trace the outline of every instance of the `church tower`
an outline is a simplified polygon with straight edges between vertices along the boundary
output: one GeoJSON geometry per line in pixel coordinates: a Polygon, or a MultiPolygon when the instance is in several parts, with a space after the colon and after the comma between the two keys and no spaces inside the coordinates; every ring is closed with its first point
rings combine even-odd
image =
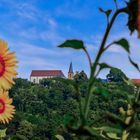
{"type": "Polygon", "coordinates": [[[72,80],[74,76],[72,63],[71,61],[68,74],[68,79],[72,80]]]}

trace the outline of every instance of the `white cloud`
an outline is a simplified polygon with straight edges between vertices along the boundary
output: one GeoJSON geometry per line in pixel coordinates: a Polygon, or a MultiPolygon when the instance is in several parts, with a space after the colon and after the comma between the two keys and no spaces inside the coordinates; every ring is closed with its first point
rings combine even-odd
{"type": "Polygon", "coordinates": [[[56,20],[55,22],[54,19],[50,18],[48,20],[49,25],[54,28],[58,27],[57,26],[56,20]]]}
{"type": "MultiPolygon", "coordinates": [[[[92,5],[89,5],[90,2],[87,0],[88,5],[83,5],[79,6],[78,3],[80,0],[65,1],[67,2],[57,6],[55,10],[50,12],[46,10],[42,10],[36,7],[38,6],[33,4],[34,0],[26,1],[14,1],[1,0],[0,5],[3,5],[9,7],[8,13],[6,13],[6,16],[2,14],[4,21],[2,19],[2,25],[3,23],[2,30],[4,27],[5,31],[1,31],[2,37],[8,41],[12,50],[16,50],[19,61],[19,66],[20,64],[19,71],[20,75],[24,77],[28,77],[32,69],[62,69],[67,75],[67,68],[71,59],[75,64],[75,70],[80,69],[84,69],[89,73],[87,59],[84,53],[80,52],[70,49],[60,49],[56,48],[57,45],[65,40],[67,36],[72,36],[73,38],[77,37],[85,39],[86,46],[94,62],[95,57],[100,45],[100,41],[102,40],[101,32],[100,31],[88,38],[84,33],[80,33],[75,30],[69,23],[64,26],[64,24],[57,21],[58,16],[70,18],[76,18],[76,20],[83,19],[91,18],[95,12],[91,13],[92,9],[92,5]],[[32,24],[28,26],[28,22],[32,24]],[[3,22],[7,20],[8,18],[8,22],[3,22]],[[36,43],[42,45],[35,45],[36,43]],[[13,19],[10,17],[14,17],[13,19]]],[[[115,46],[110,47],[106,53],[102,58],[101,61],[105,61],[114,66],[119,67],[124,71],[131,77],[138,77],[138,74],[134,68],[129,63],[127,55],[121,47],[113,45],[115,46]]],[[[112,41],[120,39],[122,37],[126,37],[130,42],[131,46],[131,54],[134,60],[139,63],[140,61],[140,41],[136,40],[136,35],[130,37],[126,31],[126,28],[120,33],[118,26],[120,26],[120,23],[118,23],[117,30],[111,34],[107,43],[109,43],[112,41]]],[[[101,76],[105,75],[104,71],[101,76]]]]}
{"type": "Polygon", "coordinates": [[[35,20],[37,15],[38,15],[38,10],[30,4],[24,3],[20,4],[17,4],[16,9],[17,7],[16,11],[17,9],[17,15],[18,15],[25,18],[32,20],[35,20]]]}
{"type": "Polygon", "coordinates": [[[66,2],[62,4],[56,8],[55,13],[57,16],[69,17],[79,19],[86,19],[90,17],[88,15],[92,16],[91,15],[96,13],[92,12],[91,14],[91,9],[89,8],[93,5],[91,5],[87,3],[88,4],[83,4],[79,6],[80,1],[78,0],[73,0],[69,1],[64,1],[66,2]]]}

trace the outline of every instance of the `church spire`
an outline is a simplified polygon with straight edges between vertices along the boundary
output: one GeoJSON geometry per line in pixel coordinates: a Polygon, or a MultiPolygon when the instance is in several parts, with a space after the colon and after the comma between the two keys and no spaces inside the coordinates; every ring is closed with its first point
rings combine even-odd
{"type": "Polygon", "coordinates": [[[73,68],[72,63],[71,61],[69,69],[69,73],[73,73],[73,68]]]}
{"type": "Polygon", "coordinates": [[[72,63],[71,61],[68,74],[68,79],[71,79],[72,80],[74,76],[72,63]]]}

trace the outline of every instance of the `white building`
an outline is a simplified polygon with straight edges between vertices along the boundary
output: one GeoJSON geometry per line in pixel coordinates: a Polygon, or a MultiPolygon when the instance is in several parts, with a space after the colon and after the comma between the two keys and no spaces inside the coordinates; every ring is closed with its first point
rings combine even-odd
{"type": "Polygon", "coordinates": [[[44,78],[49,78],[60,77],[64,78],[65,77],[62,71],[60,70],[32,70],[30,77],[30,81],[34,83],[38,83],[37,84],[44,78]]]}

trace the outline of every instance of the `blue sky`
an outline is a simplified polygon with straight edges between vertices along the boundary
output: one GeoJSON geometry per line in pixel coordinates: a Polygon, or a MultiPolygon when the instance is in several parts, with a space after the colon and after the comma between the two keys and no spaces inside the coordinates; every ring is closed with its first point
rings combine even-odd
{"type": "MultiPolygon", "coordinates": [[[[61,69],[64,73],[66,77],[71,60],[73,63],[74,71],[78,71],[85,70],[88,75],[89,72],[89,68],[87,60],[85,55],[83,52],[70,49],[63,49],[57,48],[57,44],[58,45],[67,39],[80,39],[84,41],[91,56],[93,61],[99,48],[100,42],[104,33],[106,25],[106,19],[104,15],[98,11],[98,7],[101,7],[105,9],[114,8],[113,0],[49,0],[0,0],[0,38],[6,40],[9,44],[11,51],[15,51],[19,62],[19,67],[18,69],[19,77],[25,78],[29,78],[32,69],[61,69]]],[[[126,25],[127,23],[127,16],[122,14],[117,20],[116,24],[114,25],[108,40],[108,44],[114,40],[117,40],[125,36],[129,40],[131,47],[131,56],[139,65],[140,61],[140,40],[137,39],[137,33],[134,33],[132,37],[126,25]]],[[[101,62],[106,62],[115,67],[119,67],[131,78],[140,78],[140,75],[129,63],[127,54],[124,50],[117,46],[113,46],[101,57],[101,62]]],[[[105,70],[100,74],[100,77],[104,78],[109,71],[105,70]]],[[[123,0],[118,0],[119,7],[123,7],[125,5],[123,0]]]]}

